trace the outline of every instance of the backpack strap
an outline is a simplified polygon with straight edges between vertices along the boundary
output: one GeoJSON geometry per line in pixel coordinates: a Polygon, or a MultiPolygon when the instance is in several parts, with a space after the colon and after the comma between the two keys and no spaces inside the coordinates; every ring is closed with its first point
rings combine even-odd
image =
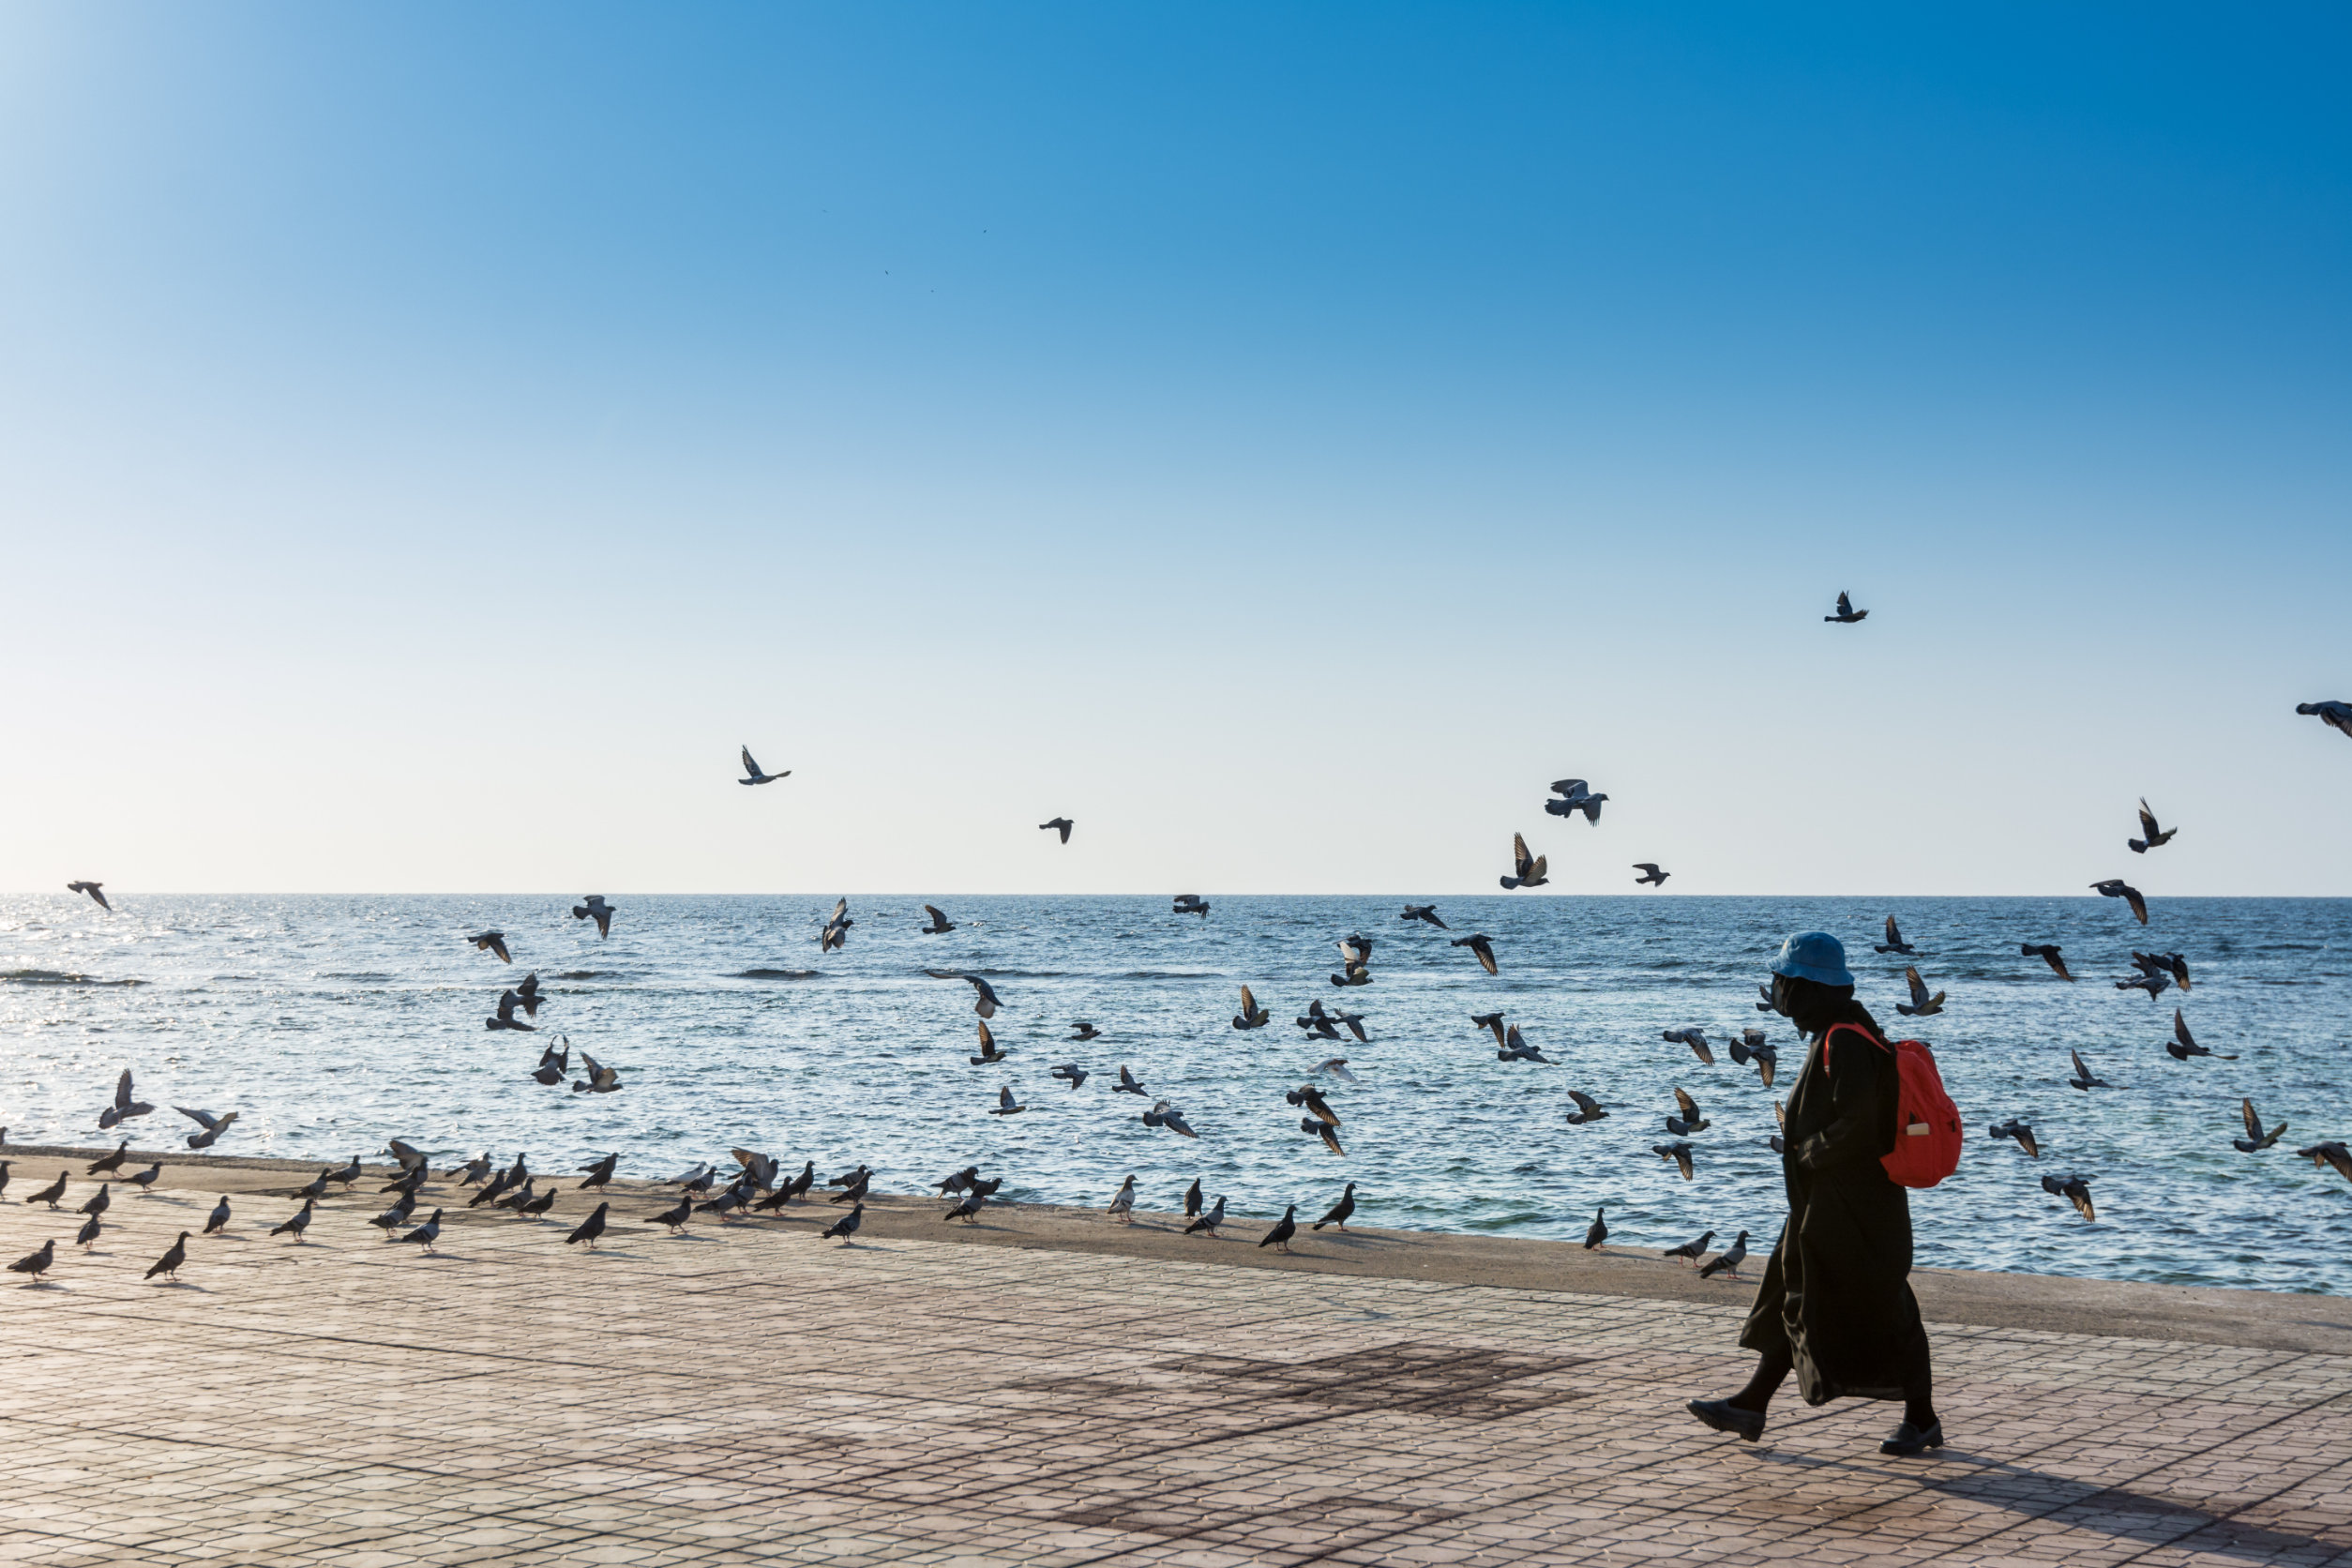
{"type": "Polygon", "coordinates": [[[1825,1074],[1832,1070],[1831,1058],[1831,1045],[1835,1035],[1842,1031],[1850,1031],[1882,1048],[1892,1050],[1892,1047],[1877,1037],[1862,1026],[1847,1022],[1841,1022],[1832,1025],[1822,1036],[1822,1052],[1825,1074]]]}

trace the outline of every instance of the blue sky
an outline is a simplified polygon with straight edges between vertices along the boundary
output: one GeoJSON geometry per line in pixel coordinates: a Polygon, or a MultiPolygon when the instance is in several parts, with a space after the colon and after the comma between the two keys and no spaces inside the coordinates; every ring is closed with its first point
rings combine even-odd
{"type": "Polygon", "coordinates": [[[0,11],[0,651],[16,672],[0,885],[179,889],[1455,891],[1492,887],[1515,829],[1552,851],[1562,891],[1619,891],[1635,858],[1666,863],[1678,892],[2046,892],[2128,873],[2154,892],[2352,894],[2352,745],[2291,709],[2352,692],[2347,23],[2332,8],[1403,7],[52,7],[0,11]],[[1615,797],[1598,831],[1542,816],[1543,785],[1576,773],[1615,797]],[[2122,852],[2141,793],[2185,831],[2157,865],[2122,852]],[[726,782],[742,741],[791,780],[755,792],[726,782]],[[1082,822],[1070,851],[1047,854],[1033,824],[1062,811],[1082,822]],[[1874,611],[1859,628],[1820,623],[1840,587],[1874,611]]]}

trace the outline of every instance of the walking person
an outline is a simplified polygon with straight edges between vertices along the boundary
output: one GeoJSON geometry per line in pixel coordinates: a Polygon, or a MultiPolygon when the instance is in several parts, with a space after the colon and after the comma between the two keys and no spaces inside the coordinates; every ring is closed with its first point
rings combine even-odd
{"type": "Polygon", "coordinates": [[[1760,1356],[1749,1384],[1726,1398],[1690,1401],[1689,1411],[1708,1426],[1755,1441],[1765,1426],[1770,1402],[1792,1369],[1808,1406],[1845,1396],[1904,1401],[1904,1419],[1880,1448],[1886,1455],[1913,1455],[1945,1440],[1933,1403],[1929,1345],[1908,1281],[1913,1240],[1907,1193],[1882,1164],[1901,1135],[1900,1082],[1895,1050],[1870,1014],[1853,1000],[1854,982],[1841,942],[1824,932],[1790,935],[1772,963],[1772,1004],[1812,1041],[1787,1102],[1783,1162],[1789,1213],[1738,1342],[1760,1356]]]}

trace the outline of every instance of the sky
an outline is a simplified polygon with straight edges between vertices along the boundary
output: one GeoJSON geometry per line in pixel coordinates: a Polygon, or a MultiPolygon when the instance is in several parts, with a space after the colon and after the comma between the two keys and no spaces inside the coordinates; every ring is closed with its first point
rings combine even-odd
{"type": "Polygon", "coordinates": [[[1664,863],[1677,894],[2051,894],[2116,875],[2163,894],[2352,896],[2352,743],[2293,707],[2351,694],[2352,19],[2332,6],[761,5],[646,6],[553,5],[0,7],[0,657],[8,671],[0,888],[137,891],[1454,893],[1494,889],[1516,830],[1552,859],[1553,893],[1630,892],[1634,860],[1664,863]],[[1598,826],[1545,816],[1545,785],[1573,775],[1612,796],[1598,826]],[[2143,794],[2180,837],[2145,860],[2124,850],[2143,794]],[[784,782],[733,784],[742,744],[784,782]],[[1841,589],[1871,617],[1824,625],[1841,589]]]}

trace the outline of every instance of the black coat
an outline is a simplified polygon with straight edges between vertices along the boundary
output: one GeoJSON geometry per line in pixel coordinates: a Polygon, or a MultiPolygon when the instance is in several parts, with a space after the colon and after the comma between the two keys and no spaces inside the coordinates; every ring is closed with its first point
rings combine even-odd
{"type": "MultiPolygon", "coordinates": [[[[1898,1137],[1899,1078],[1895,1056],[1873,1023],[1868,1041],[1847,1029],[1837,1029],[1825,1065],[1823,1040],[1816,1039],[1790,1091],[1784,1137],[1784,1171],[1790,1214],[1765,1272],[1740,1343],[1751,1350],[1788,1356],[1809,1406],[1837,1397],[1902,1398],[1907,1381],[1923,1383],[1927,1348],[1917,1304],[1907,1283],[1913,1243],[1906,1189],[1889,1179],[1881,1163],[1898,1137]]],[[[1869,1016],[1855,1006],[1846,1017],[1862,1025],[1869,1016]]]]}

